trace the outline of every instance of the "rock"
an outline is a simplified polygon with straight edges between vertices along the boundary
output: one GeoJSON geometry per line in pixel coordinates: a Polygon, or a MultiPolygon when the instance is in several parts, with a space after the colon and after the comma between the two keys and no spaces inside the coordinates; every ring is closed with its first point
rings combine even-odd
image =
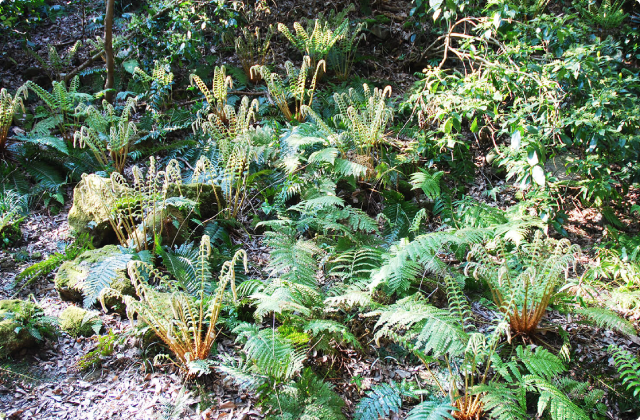
{"type": "Polygon", "coordinates": [[[0,344],[0,358],[3,358],[11,354],[27,348],[32,347],[37,344],[37,339],[23,326],[36,314],[42,313],[42,309],[33,303],[15,299],[17,300],[0,300],[0,336],[2,340],[0,344]]]}
{"type": "Polygon", "coordinates": [[[96,314],[75,306],[69,306],[59,315],[61,329],[66,332],[74,338],[82,336],[89,337],[97,333],[94,329],[94,326],[101,325],[100,319],[96,314]]]}
{"type": "MultiPolygon", "coordinates": [[[[95,174],[84,175],[82,180],[74,189],[73,200],[73,204],[68,215],[68,221],[70,226],[77,236],[87,233],[92,237],[94,246],[100,246],[106,244],[117,242],[117,236],[110,223],[109,214],[115,203],[117,195],[113,192],[114,186],[110,178],[102,178],[95,174]]],[[[117,188],[123,188],[121,185],[117,188]]]]}
{"type": "MultiPolygon", "coordinates": [[[[100,249],[89,250],[84,252],[74,260],[64,262],[57,271],[54,281],[56,289],[63,300],[77,302],[83,300],[83,286],[92,266],[111,256],[121,254],[119,248],[114,245],[108,245],[100,249]]],[[[127,274],[126,269],[116,270],[117,277],[111,282],[111,288],[123,295],[128,295],[135,296],[135,290],[127,274]]],[[[105,298],[105,306],[109,309],[114,310],[119,313],[124,313],[124,306],[120,297],[110,295],[105,298]]]]}

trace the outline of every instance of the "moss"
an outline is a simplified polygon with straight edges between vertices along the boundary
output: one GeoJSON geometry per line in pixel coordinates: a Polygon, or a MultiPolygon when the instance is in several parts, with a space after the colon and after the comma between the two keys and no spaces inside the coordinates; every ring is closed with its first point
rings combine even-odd
{"type": "Polygon", "coordinates": [[[100,196],[94,192],[100,190],[100,188],[111,188],[111,180],[106,178],[102,178],[94,174],[92,174],[84,177],[82,181],[74,188],[73,203],[68,215],[68,221],[71,228],[78,235],[89,233],[92,236],[94,245],[97,246],[116,241],[117,238],[109,220],[109,211],[115,204],[115,200],[104,202],[100,196]]]}
{"type": "Polygon", "coordinates": [[[76,306],[70,306],[63,311],[59,316],[61,329],[73,337],[83,336],[88,337],[95,334],[93,327],[100,320],[96,315],[76,306]]]}
{"type": "Polygon", "coordinates": [[[167,193],[167,197],[182,197],[198,203],[198,208],[202,220],[205,220],[215,216],[220,211],[224,208],[225,204],[222,192],[219,186],[214,187],[208,184],[198,183],[194,183],[192,184],[172,184],[168,186],[167,193]],[[221,204],[223,208],[218,208],[217,197],[221,200],[221,204]]]}
{"type": "Polygon", "coordinates": [[[0,346],[0,359],[26,348],[32,347],[37,344],[37,340],[25,329],[21,317],[42,312],[41,308],[33,303],[19,300],[2,300],[0,303],[0,335],[1,339],[0,346]]]}

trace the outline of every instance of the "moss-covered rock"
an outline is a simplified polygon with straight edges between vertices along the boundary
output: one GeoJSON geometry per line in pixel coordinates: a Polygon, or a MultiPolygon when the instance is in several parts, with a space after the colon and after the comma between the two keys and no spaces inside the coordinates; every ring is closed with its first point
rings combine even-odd
{"type": "MultiPolygon", "coordinates": [[[[117,241],[117,237],[113,229],[109,220],[109,215],[111,210],[116,203],[117,194],[113,192],[114,186],[110,178],[102,178],[95,174],[91,174],[84,176],[81,182],[74,188],[73,201],[73,205],[68,215],[68,222],[73,231],[78,235],[89,233],[93,239],[94,246],[99,246],[117,241]]],[[[121,185],[117,188],[124,188],[121,185]]]]}
{"type": "Polygon", "coordinates": [[[25,323],[34,315],[42,313],[42,309],[33,303],[15,299],[17,300],[0,300],[0,358],[3,358],[22,349],[32,347],[37,344],[37,339],[25,328],[25,323]]]}
{"type": "Polygon", "coordinates": [[[220,187],[202,183],[193,183],[189,184],[172,184],[167,187],[167,197],[183,197],[197,203],[202,221],[213,217],[224,208],[225,204],[223,195],[220,187]],[[218,199],[221,202],[218,204],[218,199]],[[219,205],[223,207],[221,209],[219,205]]]}
{"type": "MultiPolygon", "coordinates": [[[[107,258],[121,253],[118,247],[114,245],[108,245],[102,248],[86,251],[72,261],[67,261],[62,264],[58,270],[54,279],[55,287],[62,299],[67,301],[80,302],[83,298],[83,291],[84,283],[90,272],[91,268],[102,261],[107,258]]],[[[127,274],[126,268],[121,270],[116,270],[117,277],[112,281],[111,288],[124,295],[135,295],[135,290],[127,274]]],[[[121,298],[109,295],[105,300],[105,304],[107,308],[123,313],[124,309],[121,298]]]]}
{"type": "Polygon", "coordinates": [[[96,327],[101,326],[100,318],[96,314],[75,306],[69,306],[59,315],[61,329],[73,337],[78,337],[82,336],[87,337],[91,336],[97,333],[96,328],[99,332],[100,329],[96,327]]]}

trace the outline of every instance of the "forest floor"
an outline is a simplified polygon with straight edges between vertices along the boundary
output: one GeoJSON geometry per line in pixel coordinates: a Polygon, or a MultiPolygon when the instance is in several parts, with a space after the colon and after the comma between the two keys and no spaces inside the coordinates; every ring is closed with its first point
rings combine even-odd
{"type": "MultiPolygon", "coordinates": [[[[205,419],[255,419],[264,417],[255,404],[254,396],[240,390],[217,372],[202,380],[190,383],[186,394],[182,376],[171,365],[157,368],[140,348],[139,338],[129,335],[130,323],[127,317],[112,313],[100,313],[105,328],[125,337],[112,355],[104,359],[101,367],[89,372],[78,372],[77,360],[96,347],[95,337],[75,339],[62,335],[41,349],[20,354],[12,368],[25,374],[24,380],[0,382],[0,411],[9,419],[150,419],[182,397],[191,412],[182,418],[205,419]],[[196,414],[197,406],[207,408],[196,414]]],[[[372,385],[394,379],[398,381],[427,375],[425,368],[408,357],[398,358],[396,350],[371,344],[360,352],[340,349],[335,357],[319,356],[310,358],[314,364],[325,366],[330,374],[325,379],[333,383],[346,403],[346,412],[353,413],[356,402],[372,385]]],[[[53,216],[45,209],[32,213],[21,225],[23,240],[17,247],[0,250],[0,299],[15,297],[14,278],[21,270],[63,248],[71,239],[67,220],[69,205],[53,216]]],[[[401,24],[410,9],[410,1],[397,1],[392,5],[383,1],[378,12],[391,18],[383,38],[369,39],[361,46],[371,57],[357,64],[356,72],[371,80],[392,82],[395,96],[404,94],[416,80],[411,68],[396,59],[413,51],[401,24]]],[[[590,379],[608,392],[616,392],[602,380],[614,372],[607,348],[611,343],[635,352],[640,348],[640,338],[625,337],[610,331],[586,326],[576,319],[552,310],[547,313],[546,323],[558,326],[572,337],[574,365],[570,367],[570,376],[579,379],[590,379]]],[[[592,259],[591,247],[602,240],[603,231],[601,217],[597,212],[576,208],[569,212],[568,230],[570,241],[580,244],[585,254],[580,264],[585,267],[592,259]]],[[[17,41],[1,47],[11,57],[0,66],[0,87],[15,89],[27,80],[40,77],[35,60],[26,53],[23,46],[17,41]]],[[[42,52],[47,44],[64,45],[81,37],[81,14],[77,10],[47,25],[39,25],[29,39],[42,52]]],[[[56,316],[68,306],[55,292],[51,275],[30,285],[18,293],[16,297],[37,301],[48,315],[56,316]]],[[[284,22],[289,25],[303,16],[311,17],[318,11],[308,2],[280,1],[263,23],[284,22]]],[[[265,266],[268,255],[258,236],[239,235],[234,239],[249,252],[253,267],[259,271],[265,266]]],[[[482,193],[489,188],[490,170],[481,168],[475,180],[469,187],[469,193],[486,201],[482,193]]],[[[504,207],[513,203],[513,189],[502,181],[504,189],[497,197],[497,204],[504,207]]],[[[276,62],[283,63],[292,52],[284,42],[274,42],[276,62]]],[[[217,340],[217,352],[234,354],[234,341],[227,336],[217,340]]],[[[608,395],[605,401],[612,419],[632,418],[614,404],[608,404],[608,395]]],[[[562,341],[556,332],[549,332],[540,339],[552,347],[561,345],[562,341]]],[[[491,319],[491,312],[475,302],[474,314],[491,319]]],[[[90,39],[100,34],[100,28],[85,31],[85,37],[90,39]]],[[[627,205],[640,204],[640,192],[635,192],[627,205]]],[[[361,327],[364,332],[373,326],[369,320],[363,318],[361,327]]],[[[85,48],[77,59],[84,61],[88,56],[85,48]]],[[[639,231],[638,221],[625,220],[634,226],[639,231]]],[[[65,1],[53,1],[69,7],[65,1]]],[[[403,418],[401,413],[391,418],[403,418]]]]}

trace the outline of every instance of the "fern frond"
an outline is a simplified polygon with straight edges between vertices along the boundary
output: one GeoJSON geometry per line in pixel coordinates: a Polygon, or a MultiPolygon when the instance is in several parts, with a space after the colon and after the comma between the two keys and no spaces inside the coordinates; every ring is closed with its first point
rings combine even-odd
{"type": "Polygon", "coordinates": [[[128,262],[132,260],[132,254],[118,254],[107,257],[89,269],[89,273],[84,283],[83,288],[84,299],[83,303],[85,307],[89,307],[95,304],[103,291],[111,286],[112,281],[119,276],[117,271],[126,269],[128,262]]]}
{"type": "Polygon", "coordinates": [[[617,371],[618,371],[622,380],[622,384],[627,386],[627,389],[631,391],[634,397],[640,397],[640,360],[638,357],[634,357],[631,353],[620,348],[614,345],[609,345],[608,352],[613,355],[613,357],[617,371]]]}
{"type": "Polygon", "coordinates": [[[539,377],[531,375],[528,375],[523,378],[526,385],[529,389],[536,389],[540,394],[538,402],[538,415],[541,417],[546,410],[553,420],[589,420],[589,416],[587,416],[583,410],[574,403],[564,394],[560,391],[551,383],[539,377]]]}
{"type": "Polygon", "coordinates": [[[450,405],[450,401],[443,399],[430,399],[419,404],[412,409],[408,414],[406,418],[408,420],[454,420],[456,408],[450,405]]]}
{"type": "Polygon", "coordinates": [[[357,404],[354,416],[355,420],[377,420],[380,418],[389,418],[390,413],[398,413],[402,404],[401,392],[394,381],[390,384],[383,383],[373,387],[361,401],[357,404]]]}
{"type": "Polygon", "coordinates": [[[636,334],[635,328],[631,322],[621,317],[613,311],[605,308],[590,307],[588,308],[576,308],[575,312],[585,317],[596,324],[599,328],[605,328],[618,331],[624,334],[632,336],[636,334]]]}

